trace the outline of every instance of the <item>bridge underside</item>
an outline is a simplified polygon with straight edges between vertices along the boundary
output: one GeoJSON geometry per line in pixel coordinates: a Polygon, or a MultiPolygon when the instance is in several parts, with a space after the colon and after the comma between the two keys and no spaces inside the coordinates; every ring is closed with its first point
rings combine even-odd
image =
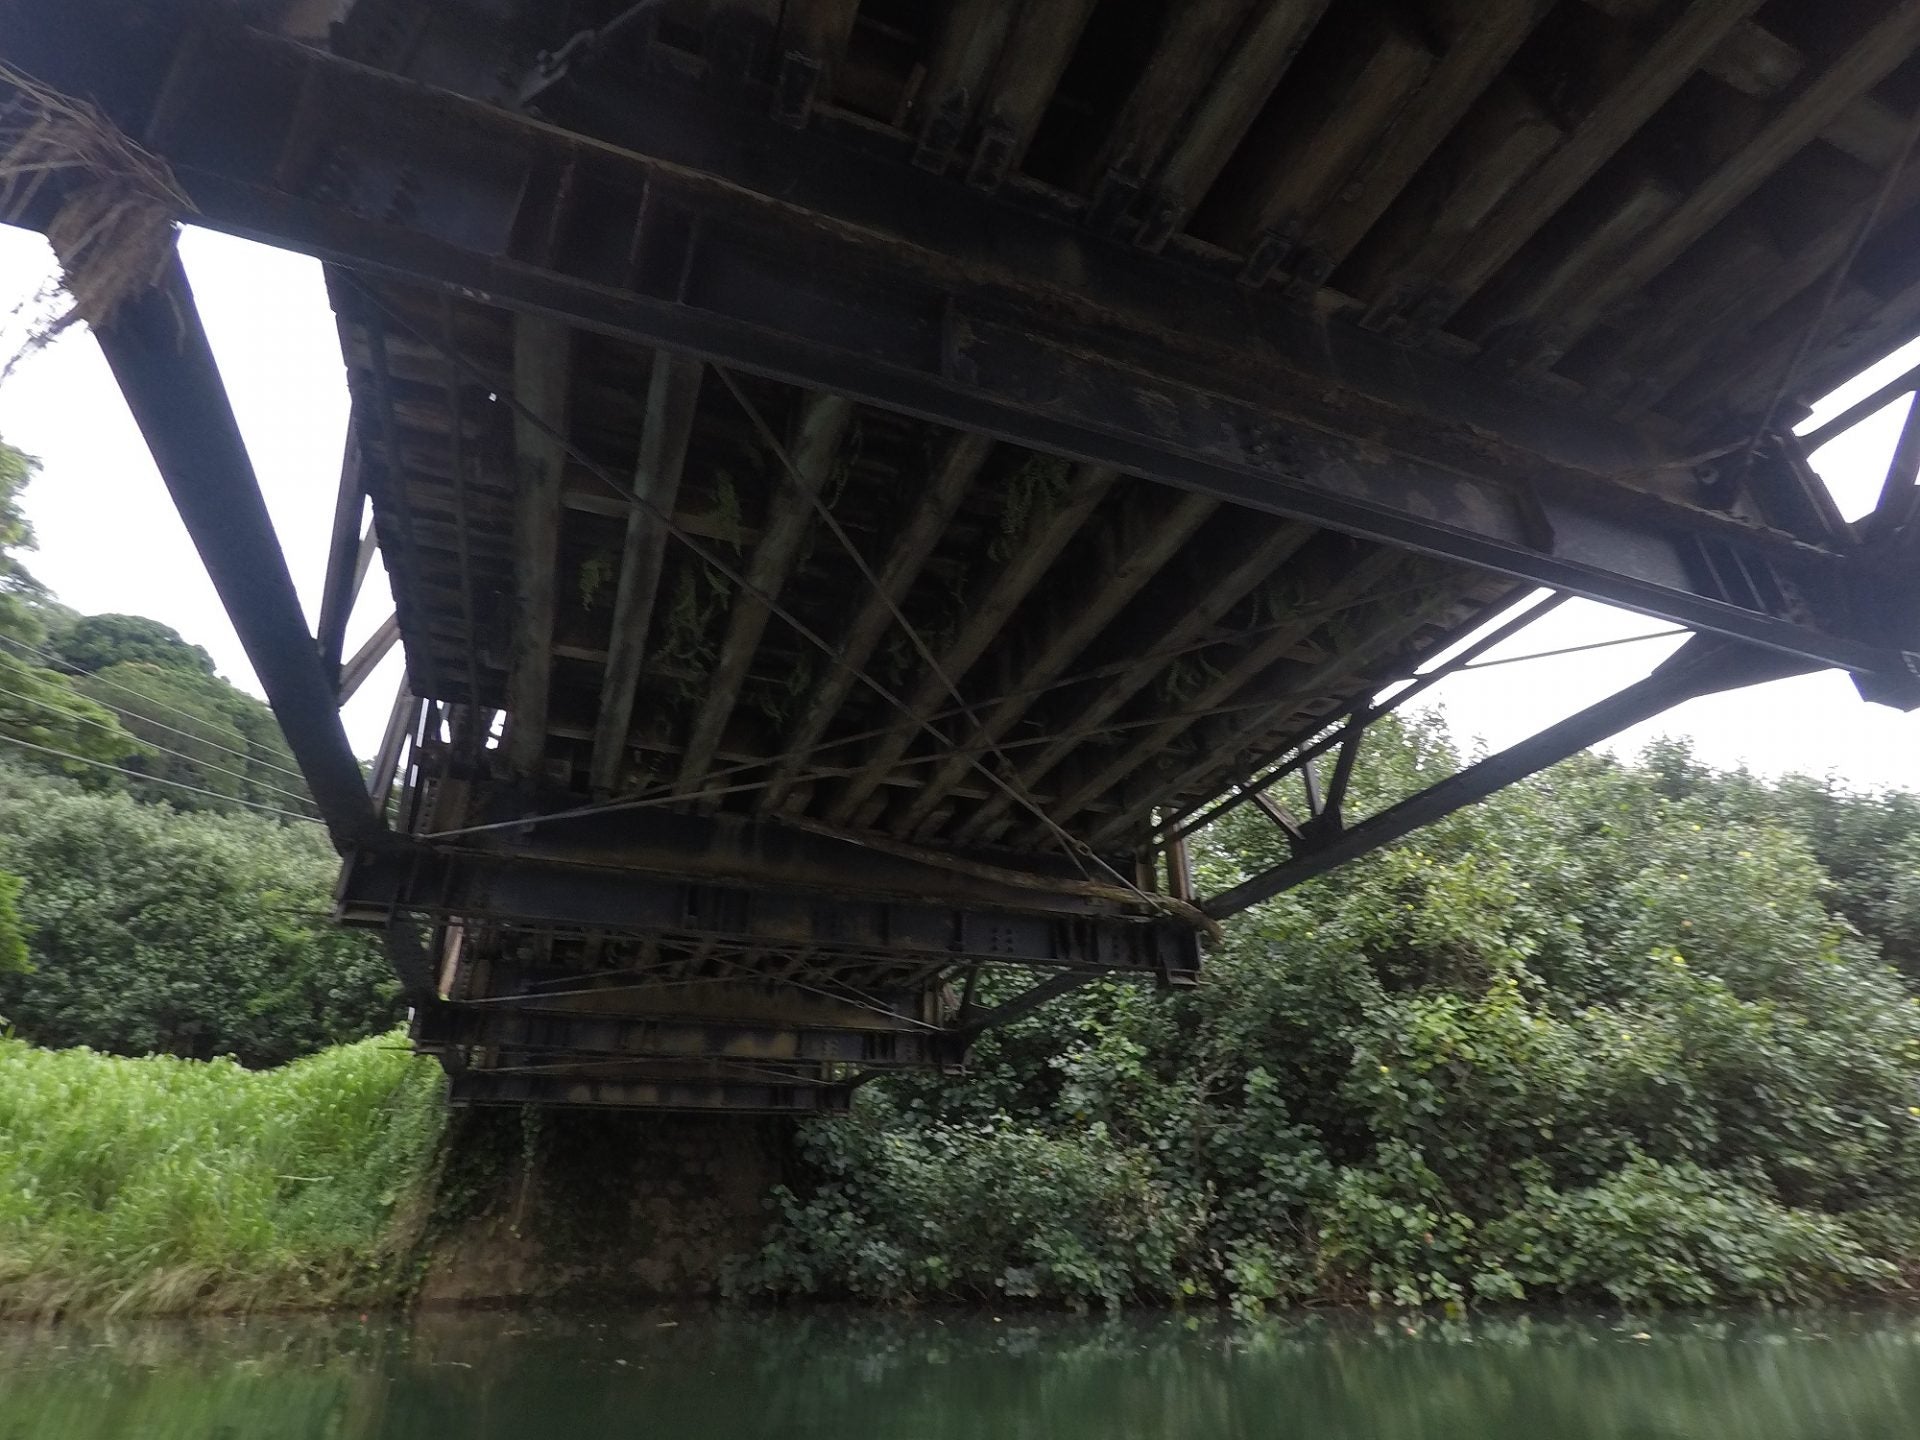
{"type": "Polygon", "coordinates": [[[1871,698],[1919,703],[1912,545],[1920,430],[1904,439],[1876,516],[1849,526],[1783,433],[1809,397],[1909,335],[1920,312],[1920,173],[1909,163],[1920,100],[1920,11],[1906,4],[1229,0],[895,3],[832,0],[269,5],[18,4],[0,27],[19,115],[76,96],[158,164],[83,157],[8,197],[11,218],[62,236],[99,192],[325,259],[354,403],[317,637],[295,600],[177,262],[95,327],[344,854],[342,918],[381,929],[460,1102],[831,1111],[866,1074],[960,1063],[973,1035],[1098,974],[1193,984],[1211,924],[1691,695],[1827,665],[1850,670],[1871,698]],[[1648,681],[1378,816],[1350,819],[1342,800],[1368,722],[1523,623],[1457,646],[1540,590],[1611,600],[1698,633],[1648,681]],[[373,545],[392,578],[407,679],[368,791],[331,710],[374,656],[342,657],[344,626],[373,545]],[[1215,897],[1193,894],[1186,838],[1242,802],[1287,830],[1294,861],[1215,897]]]}

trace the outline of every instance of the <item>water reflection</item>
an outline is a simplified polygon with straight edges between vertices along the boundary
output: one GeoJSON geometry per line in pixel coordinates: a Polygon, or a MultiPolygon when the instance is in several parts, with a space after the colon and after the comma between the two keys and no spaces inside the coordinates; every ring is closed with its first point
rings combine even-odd
{"type": "Polygon", "coordinates": [[[1508,1320],[1465,1323],[1311,1319],[1254,1326],[1165,1316],[1102,1322],[822,1313],[649,1313],[606,1318],[509,1313],[433,1314],[411,1322],[310,1320],[0,1330],[0,1439],[180,1440],[504,1440],[543,1436],[672,1437],[677,1440],[1035,1437],[1366,1437],[1370,1440],[1790,1439],[1913,1436],[1920,1411],[1920,1318],[1907,1314],[1828,1314],[1712,1321],[1508,1320]]]}

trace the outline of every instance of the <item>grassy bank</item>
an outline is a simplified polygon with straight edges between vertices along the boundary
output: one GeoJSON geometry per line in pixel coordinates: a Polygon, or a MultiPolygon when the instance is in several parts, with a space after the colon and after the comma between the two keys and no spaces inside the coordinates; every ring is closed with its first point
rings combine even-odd
{"type": "Polygon", "coordinates": [[[157,1313],[379,1302],[402,1292],[426,1212],[434,1157],[445,1119],[438,1068],[407,1053],[396,1034],[344,1046],[271,1070],[249,1071],[231,1062],[112,1057],[83,1049],[47,1050],[0,1038],[0,1316],[39,1316],[75,1312],[157,1313]]]}

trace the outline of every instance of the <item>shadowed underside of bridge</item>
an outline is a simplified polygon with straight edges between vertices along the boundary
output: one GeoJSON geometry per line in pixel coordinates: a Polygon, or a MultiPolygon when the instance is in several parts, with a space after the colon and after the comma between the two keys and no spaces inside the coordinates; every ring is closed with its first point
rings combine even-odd
{"type": "Polygon", "coordinates": [[[1829,665],[1851,670],[1870,699],[1915,705],[1914,496],[1920,429],[1908,427],[1874,516],[1845,523],[1786,433],[1807,400],[1920,329],[1920,3],[1719,0],[946,0],[668,0],[664,3],[41,3],[7,6],[0,53],[14,67],[13,134],[71,96],[159,164],[88,151],[7,202],[84,270],[76,223],[101,196],[315,254],[326,261],[354,403],[317,637],[294,598],[177,261],[96,329],[344,854],[343,918],[382,929],[459,1100],[792,1111],[839,1108],[857,1079],[892,1066],[953,1066],[979,1032],[1100,973],[1193,984],[1212,923],[1692,695],[1829,665]],[[1376,816],[1348,817],[1343,797],[1367,723],[1525,623],[1527,610],[1460,652],[1497,615],[1573,593],[1681,622],[1697,636],[1645,682],[1376,816]],[[1219,896],[1193,895],[1186,838],[1242,802],[1285,829],[1294,859],[1219,896]],[[408,676],[367,792],[333,710],[395,637],[408,676]],[[393,581],[397,615],[363,654],[342,658],[344,626],[376,545],[393,581]],[[1011,999],[979,981],[991,966],[1036,977],[1011,999]]]}

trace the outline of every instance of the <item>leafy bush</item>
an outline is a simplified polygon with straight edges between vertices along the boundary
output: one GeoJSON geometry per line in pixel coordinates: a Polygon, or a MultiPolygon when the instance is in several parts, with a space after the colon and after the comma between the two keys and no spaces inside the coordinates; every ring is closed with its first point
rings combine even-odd
{"type": "MultiPolygon", "coordinates": [[[[1583,756],[1235,920],[1196,991],[1163,996],[1116,982],[1095,985],[979,1043],[965,1078],[880,1080],[862,1092],[851,1121],[816,1123],[805,1142],[813,1182],[783,1196],[772,1232],[742,1288],[911,1300],[1008,1293],[1057,1302],[1215,1296],[1245,1310],[1322,1298],[1452,1306],[1555,1297],[1636,1305],[1798,1301],[1887,1288],[1920,1268],[1920,1004],[1893,965],[1920,882],[1920,809],[1909,797],[1862,797],[1804,781],[1713,775],[1667,745],[1635,767],[1583,756]]],[[[1389,801],[1455,763],[1443,732],[1429,720],[1371,741],[1355,803],[1389,801]]],[[[1197,859],[1210,888],[1285,857],[1283,840],[1246,810],[1219,825],[1197,859]]]]}
{"type": "Polygon", "coordinates": [[[15,903],[28,961],[27,973],[0,974],[0,1009],[27,1039],[49,1046],[85,1045],[126,1054],[161,1052],[203,1058],[230,1053],[249,1065],[268,1065],[386,1029],[400,1017],[396,986],[379,947],[363,935],[338,929],[328,917],[337,862],[316,827],[285,825],[251,814],[186,814],[117,794],[96,794],[0,765],[0,869],[22,881],[15,903]]]}

